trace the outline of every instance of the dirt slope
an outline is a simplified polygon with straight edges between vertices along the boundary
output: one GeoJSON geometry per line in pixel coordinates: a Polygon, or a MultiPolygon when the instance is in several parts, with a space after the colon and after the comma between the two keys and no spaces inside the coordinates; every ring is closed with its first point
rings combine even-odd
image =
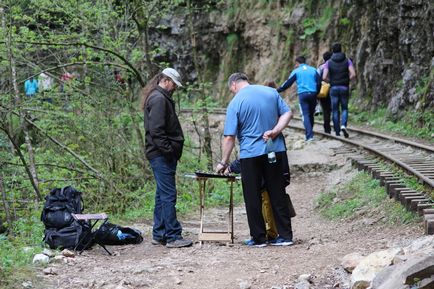
{"type": "MultiPolygon", "coordinates": [[[[341,146],[338,142],[322,140],[305,146],[301,150],[291,151],[289,156],[294,178],[287,191],[291,196],[298,215],[293,220],[293,227],[296,244],[290,247],[249,248],[241,244],[242,240],[248,238],[249,234],[244,207],[236,207],[235,212],[235,243],[232,247],[214,243],[205,243],[202,247],[196,242],[193,247],[180,249],[170,249],[149,244],[151,224],[130,224],[146,232],[145,240],[142,244],[119,247],[109,247],[117,256],[110,257],[98,246],[71,260],[66,264],[49,264],[58,275],[45,275],[46,288],[155,288],[194,289],[273,288],[282,288],[294,284],[297,277],[301,274],[313,274],[313,288],[329,288],[337,282],[335,269],[344,255],[356,251],[366,254],[396,244],[407,244],[411,240],[423,234],[420,226],[390,226],[374,224],[365,219],[348,222],[335,222],[324,220],[314,209],[314,199],[325,188],[346,180],[353,172],[342,155],[335,155],[332,148],[341,146]],[[305,169],[311,172],[301,172],[305,169]]],[[[185,234],[196,240],[199,226],[198,213],[188,218],[181,219],[185,234]]],[[[227,208],[207,209],[207,220],[214,226],[224,225],[227,208]]],[[[295,134],[287,142],[294,143],[302,138],[295,134]]]]}

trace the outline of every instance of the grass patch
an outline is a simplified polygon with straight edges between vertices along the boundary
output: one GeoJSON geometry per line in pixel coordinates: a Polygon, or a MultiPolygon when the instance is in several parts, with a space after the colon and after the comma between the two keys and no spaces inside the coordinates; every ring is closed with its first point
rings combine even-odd
{"type": "Polygon", "coordinates": [[[15,235],[0,235],[0,288],[23,288],[21,284],[25,281],[31,281],[34,288],[40,288],[34,271],[31,262],[34,255],[42,251],[41,245],[43,233],[43,224],[39,221],[40,211],[34,210],[29,212],[30,216],[26,218],[22,218],[14,222],[13,228],[9,228],[15,235]]]}
{"type": "Polygon", "coordinates": [[[321,193],[316,201],[318,210],[325,218],[333,220],[340,219],[350,219],[364,214],[369,215],[375,211],[376,218],[380,218],[386,223],[394,224],[398,223],[405,224],[417,221],[418,217],[414,214],[405,210],[400,204],[388,199],[384,187],[381,187],[378,180],[372,179],[370,175],[364,172],[360,172],[349,182],[340,186],[335,190],[321,193]]]}
{"type": "Polygon", "coordinates": [[[423,112],[415,111],[408,112],[403,116],[398,119],[393,119],[389,114],[386,108],[380,108],[373,112],[366,110],[359,111],[356,107],[350,108],[351,114],[351,120],[354,124],[365,125],[375,128],[381,131],[390,133],[391,132],[397,133],[406,136],[420,138],[432,141],[433,127],[434,111],[431,110],[423,112]]]}

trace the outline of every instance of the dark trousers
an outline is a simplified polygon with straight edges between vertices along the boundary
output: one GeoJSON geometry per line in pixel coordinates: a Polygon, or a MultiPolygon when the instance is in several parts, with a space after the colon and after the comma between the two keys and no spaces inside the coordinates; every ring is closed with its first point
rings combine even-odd
{"type": "Polygon", "coordinates": [[[268,191],[275,221],[278,233],[281,237],[292,240],[292,231],[290,215],[287,198],[285,194],[285,181],[283,171],[284,164],[283,160],[285,152],[278,152],[276,155],[276,162],[271,164],[268,162],[267,155],[262,155],[257,157],[241,159],[241,167],[243,194],[246,207],[247,217],[251,235],[254,241],[261,243],[266,242],[266,230],[264,220],[262,214],[261,184],[263,178],[268,191]]]}
{"type": "Polygon", "coordinates": [[[333,124],[336,135],[340,135],[341,125],[347,127],[348,113],[349,87],[331,87],[330,94],[332,106],[333,124]],[[342,110],[342,122],[341,119],[340,110],[342,110]]]}
{"type": "Polygon", "coordinates": [[[299,94],[299,100],[302,111],[303,118],[303,122],[305,129],[305,134],[306,140],[313,138],[314,115],[314,114],[317,101],[316,97],[316,93],[301,93],[303,94],[299,94]]]}
{"type": "Polygon", "coordinates": [[[161,156],[149,160],[153,171],[157,187],[156,189],[154,213],[153,239],[160,241],[166,241],[170,242],[181,238],[182,228],[177,219],[175,206],[176,204],[177,196],[175,178],[176,169],[177,165],[177,161],[175,160],[168,161],[166,158],[161,156]]]}
{"type": "Polygon", "coordinates": [[[320,103],[322,108],[324,124],[323,123],[325,133],[331,133],[331,127],[330,123],[331,119],[331,103],[330,94],[328,94],[326,98],[319,98],[320,103]]]}

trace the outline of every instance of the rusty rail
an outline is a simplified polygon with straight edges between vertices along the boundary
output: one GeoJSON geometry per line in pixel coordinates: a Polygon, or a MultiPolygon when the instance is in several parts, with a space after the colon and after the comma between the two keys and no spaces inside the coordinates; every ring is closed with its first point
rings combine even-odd
{"type": "MultiPolygon", "coordinates": [[[[339,137],[329,134],[314,130],[314,134],[319,134],[325,137],[335,139],[353,146],[361,148],[383,158],[390,162],[394,163],[409,173],[415,176],[424,183],[434,189],[434,180],[428,177],[412,167],[396,158],[394,158],[370,146],[365,144],[359,143],[350,139],[339,137]]],[[[348,132],[356,132],[360,134],[391,141],[398,144],[402,144],[408,146],[431,153],[434,153],[434,147],[410,141],[403,139],[374,132],[355,128],[348,128],[348,132]]],[[[210,113],[220,114],[224,114],[226,110],[222,108],[211,108],[206,110],[210,113]]],[[[287,127],[300,130],[304,130],[304,127],[291,124],[287,127]]],[[[199,109],[182,109],[181,112],[190,112],[196,111],[199,113],[202,111],[199,109]]],[[[301,121],[301,119],[297,117],[294,117],[295,120],[301,121]]],[[[320,124],[320,121],[315,123],[320,124]]]]}

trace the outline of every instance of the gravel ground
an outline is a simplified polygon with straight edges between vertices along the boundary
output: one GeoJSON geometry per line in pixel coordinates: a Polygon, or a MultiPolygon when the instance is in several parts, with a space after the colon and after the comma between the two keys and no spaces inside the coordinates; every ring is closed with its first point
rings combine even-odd
{"type": "MultiPolygon", "coordinates": [[[[151,224],[130,224],[146,232],[144,243],[137,245],[110,247],[116,256],[109,257],[99,246],[74,258],[69,259],[67,263],[49,265],[56,275],[45,275],[40,271],[47,288],[177,288],[182,289],[231,288],[292,288],[298,276],[304,274],[312,274],[312,288],[329,288],[340,283],[340,288],[345,287],[340,278],[344,275],[339,268],[340,259],[347,254],[355,251],[366,254],[397,244],[408,244],[411,240],[421,236],[423,232],[420,225],[405,226],[401,225],[391,226],[375,222],[375,216],[368,216],[350,221],[334,221],[324,220],[315,209],[315,199],[321,191],[348,180],[354,172],[343,155],[334,153],[333,148],[339,147],[340,143],[335,141],[321,140],[306,145],[301,142],[302,135],[294,134],[287,138],[287,144],[297,144],[298,150],[290,150],[289,157],[293,173],[292,184],[287,188],[298,214],[293,220],[295,245],[288,247],[249,248],[240,243],[249,236],[245,211],[243,206],[235,208],[234,217],[236,243],[230,246],[218,243],[206,242],[202,246],[197,242],[190,248],[172,249],[150,245],[150,234],[151,224]]],[[[199,216],[197,212],[190,217],[181,219],[185,234],[196,241],[199,228],[199,216]]],[[[224,225],[227,208],[207,209],[206,219],[214,225],[224,225]]]]}

